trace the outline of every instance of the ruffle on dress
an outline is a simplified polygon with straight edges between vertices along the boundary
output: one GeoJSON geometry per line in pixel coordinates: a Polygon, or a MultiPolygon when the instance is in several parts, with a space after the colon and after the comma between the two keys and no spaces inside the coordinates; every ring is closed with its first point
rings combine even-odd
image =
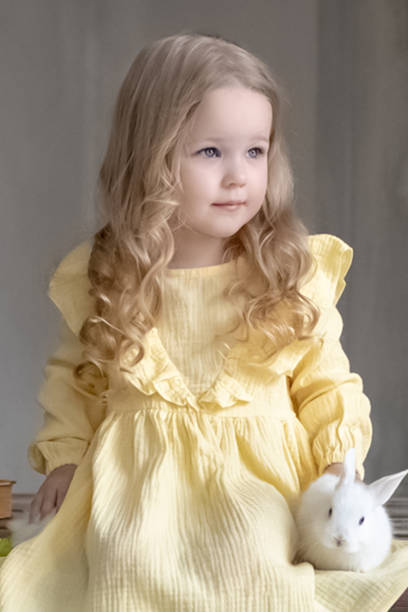
{"type": "MultiPolygon", "coordinates": [[[[251,401],[252,396],[239,381],[228,373],[226,364],[209,389],[198,395],[193,394],[187,386],[180,372],[171,360],[160,339],[157,328],[153,327],[145,336],[144,340],[145,352],[144,358],[132,367],[131,363],[138,349],[130,349],[124,357],[123,364],[130,371],[124,375],[128,381],[140,391],[148,396],[157,393],[165,400],[179,406],[189,406],[196,409],[204,409],[208,410],[213,406],[224,408],[251,401]]],[[[233,357],[233,349],[227,359],[227,364],[233,357]]]]}
{"type": "MultiPolygon", "coordinates": [[[[318,332],[314,338],[294,341],[268,358],[263,352],[260,332],[250,332],[247,342],[237,341],[226,356],[222,369],[209,389],[199,395],[193,394],[187,386],[180,372],[171,360],[161,341],[157,327],[152,327],[144,337],[145,356],[135,366],[131,365],[137,352],[137,348],[130,348],[123,358],[123,366],[128,370],[124,378],[145,395],[157,394],[167,401],[177,406],[188,406],[197,410],[214,411],[220,408],[227,408],[252,401],[259,377],[265,384],[282,375],[291,375],[296,365],[309,349],[312,343],[322,341],[318,332]]],[[[352,249],[338,237],[329,234],[309,235],[309,244],[316,263],[310,277],[302,288],[302,293],[313,301],[321,309],[323,321],[326,309],[334,307],[343,292],[346,283],[344,279],[351,264],[353,253],[352,249]]],[[[62,261],[50,282],[49,295],[61,312],[72,331],[78,335],[84,320],[93,313],[93,301],[89,294],[90,284],[86,273],[92,244],[88,241],[81,244],[62,261]]]]}
{"type": "Polygon", "coordinates": [[[319,307],[328,307],[336,305],[343,292],[346,285],[345,278],[352,262],[353,256],[353,250],[349,245],[339,238],[333,235],[327,234],[309,235],[309,246],[316,263],[315,269],[312,277],[302,286],[302,293],[307,297],[314,301],[319,307]]]}
{"type": "Polygon", "coordinates": [[[78,336],[83,324],[87,317],[93,314],[93,298],[89,295],[90,283],[88,276],[88,264],[92,248],[92,241],[87,241],[80,244],[63,259],[57,268],[49,283],[48,294],[60,311],[71,330],[78,336]]]}

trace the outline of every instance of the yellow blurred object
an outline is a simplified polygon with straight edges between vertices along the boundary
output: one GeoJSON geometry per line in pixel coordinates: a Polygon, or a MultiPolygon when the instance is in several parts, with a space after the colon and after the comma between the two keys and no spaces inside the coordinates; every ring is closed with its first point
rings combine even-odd
{"type": "Polygon", "coordinates": [[[12,544],[11,540],[8,536],[7,538],[0,538],[0,558],[8,555],[12,548],[12,544]]]}

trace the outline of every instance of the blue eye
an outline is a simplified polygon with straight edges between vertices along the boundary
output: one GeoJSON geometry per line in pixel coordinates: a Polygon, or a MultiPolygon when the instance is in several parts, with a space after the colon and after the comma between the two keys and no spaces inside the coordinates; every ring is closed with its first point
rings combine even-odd
{"type": "Polygon", "coordinates": [[[255,159],[260,156],[264,154],[264,150],[262,148],[258,147],[255,147],[251,149],[250,148],[249,152],[254,151],[256,151],[258,154],[256,156],[250,155],[251,158],[255,159]]]}
{"type": "Polygon", "coordinates": [[[202,153],[206,154],[204,156],[208,158],[220,157],[219,156],[219,155],[207,155],[206,153],[209,151],[213,152],[217,152],[219,154],[219,150],[217,148],[213,147],[207,147],[203,149],[201,149],[198,153],[198,154],[202,154],[202,153]]]}

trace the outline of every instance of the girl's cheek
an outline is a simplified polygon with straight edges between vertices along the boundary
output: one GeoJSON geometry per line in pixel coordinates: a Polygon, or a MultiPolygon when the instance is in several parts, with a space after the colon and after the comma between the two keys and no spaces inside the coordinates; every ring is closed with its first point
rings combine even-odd
{"type": "Polygon", "coordinates": [[[205,185],[206,184],[210,181],[212,181],[217,177],[219,173],[213,169],[212,170],[207,167],[199,167],[201,168],[197,168],[193,176],[194,176],[194,182],[196,183],[198,182],[205,185]]]}

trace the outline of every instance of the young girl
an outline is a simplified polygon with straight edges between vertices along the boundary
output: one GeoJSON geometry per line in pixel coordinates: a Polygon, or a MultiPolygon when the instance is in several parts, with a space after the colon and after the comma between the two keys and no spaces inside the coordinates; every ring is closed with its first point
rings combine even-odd
{"type": "Polygon", "coordinates": [[[88,242],[81,244],[62,261],[50,283],[50,296],[62,313],[62,344],[48,362],[40,399],[45,411],[45,423],[28,452],[32,467],[47,476],[32,505],[32,516],[59,510],[40,535],[15,547],[2,566],[0,586],[2,612],[135,611],[237,612],[331,610],[387,610],[408,585],[408,546],[396,541],[385,565],[366,574],[315,571],[309,563],[295,564],[296,534],[292,512],[301,491],[326,470],[336,471],[349,447],[356,447],[360,476],[371,439],[370,406],[358,375],[352,373],[340,343],[342,320],[336,307],[352,257],[352,249],[335,235],[309,235],[293,211],[292,176],[283,146],[279,89],[265,64],[242,48],[218,37],[184,34],[159,40],[139,52],[119,92],[108,149],[100,173],[100,187],[106,215],[102,229],[88,242]]]}

